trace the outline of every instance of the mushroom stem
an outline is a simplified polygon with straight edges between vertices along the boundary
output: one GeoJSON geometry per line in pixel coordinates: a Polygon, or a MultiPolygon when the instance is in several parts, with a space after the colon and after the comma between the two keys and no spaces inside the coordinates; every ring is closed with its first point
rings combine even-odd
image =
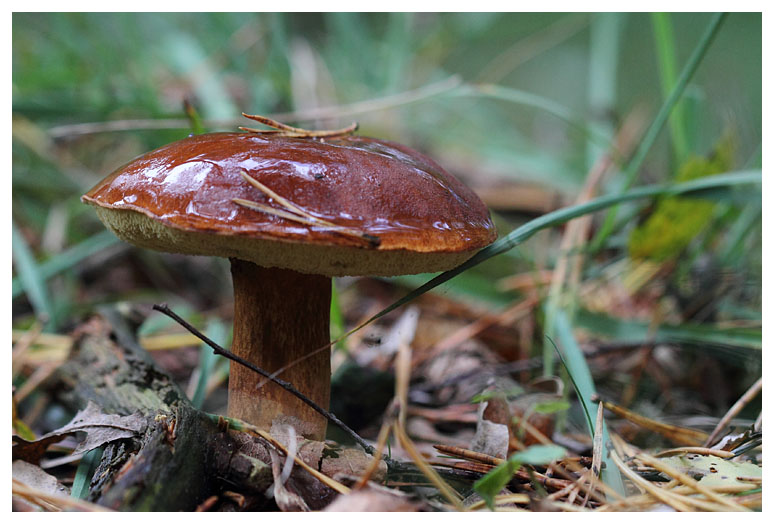
{"type": "MultiPolygon", "coordinates": [[[[291,383],[302,393],[321,407],[328,409],[330,390],[330,356],[327,351],[304,357],[310,350],[324,346],[329,342],[331,279],[325,276],[305,274],[286,269],[264,268],[243,260],[230,259],[234,290],[234,332],[232,353],[271,373],[298,359],[302,360],[278,376],[291,383]]],[[[239,364],[232,363],[230,370],[228,415],[266,429],[278,418],[294,426],[298,432],[310,439],[322,440],[325,436],[326,419],[302,401],[274,383],[265,381],[263,377],[239,364]]]]}

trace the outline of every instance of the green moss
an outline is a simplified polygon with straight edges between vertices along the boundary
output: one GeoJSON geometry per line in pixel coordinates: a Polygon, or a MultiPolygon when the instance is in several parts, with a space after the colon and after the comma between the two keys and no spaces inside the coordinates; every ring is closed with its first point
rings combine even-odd
{"type": "MultiPolygon", "coordinates": [[[[712,217],[715,203],[704,199],[685,197],[667,197],[659,201],[651,215],[639,226],[632,231],[629,241],[629,253],[632,258],[646,258],[658,261],[664,261],[678,257],[693,239],[697,237],[709,223],[712,217]]],[[[728,171],[732,165],[734,146],[730,139],[724,138],[710,157],[692,156],[682,165],[676,177],[676,182],[684,182],[728,171]]]]}

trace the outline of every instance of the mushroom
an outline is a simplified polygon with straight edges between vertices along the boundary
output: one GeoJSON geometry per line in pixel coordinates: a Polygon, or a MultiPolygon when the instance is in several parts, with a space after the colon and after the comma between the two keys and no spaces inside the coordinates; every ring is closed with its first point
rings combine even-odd
{"type": "MultiPolygon", "coordinates": [[[[215,133],[192,136],[152,151],[120,167],[81,198],[94,207],[99,219],[120,238],[143,248],[194,255],[213,255],[230,258],[234,292],[234,331],[232,352],[268,372],[284,370],[279,376],[322,407],[328,408],[330,385],[330,357],[328,352],[308,353],[329,344],[329,318],[332,276],[390,276],[447,270],[460,264],[497,237],[486,207],[471,190],[424,155],[397,143],[346,134],[315,139],[296,133],[250,131],[246,133],[215,133]]],[[[245,367],[232,363],[229,380],[228,415],[267,429],[280,416],[309,439],[323,439],[327,420],[299,399],[245,367]]]]}

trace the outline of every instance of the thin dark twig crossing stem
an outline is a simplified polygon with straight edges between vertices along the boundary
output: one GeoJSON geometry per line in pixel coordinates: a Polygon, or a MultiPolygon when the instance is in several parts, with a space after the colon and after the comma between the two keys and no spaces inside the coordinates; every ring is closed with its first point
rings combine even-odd
{"type": "Polygon", "coordinates": [[[353,430],[340,420],[332,413],[321,407],[301,393],[290,383],[273,376],[273,375],[225,349],[210,339],[174,312],[165,304],[154,304],[153,309],[166,315],[174,320],[206,344],[211,347],[216,355],[220,355],[250,369],[274,382],[301,400],[345,432],[370,454],[374,454],[374,448],[369,444],[353,430]]]}

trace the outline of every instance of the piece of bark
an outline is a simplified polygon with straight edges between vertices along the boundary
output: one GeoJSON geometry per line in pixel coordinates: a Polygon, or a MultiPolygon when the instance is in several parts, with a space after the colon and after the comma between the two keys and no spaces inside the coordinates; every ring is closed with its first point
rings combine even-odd
{"type": "Polygon", "coordinates": [[[113,479],[112,483],[97,500],[98,504],[115,509],[126,509],[146,511],[169,510],[192,510],[218,488],[209,474],[212,450],[208,445],[214,433],[213,425],[188,405],[181,404],[174,413],[161,420],[146,436],[142,447],[129,461],[130,468],[123,468],[113,479]],[[174,424],[174,432],[169,428],[174,424]]]}
{"type": "Polygon", "coordinates": [[[187,402],[184,394],[172,380],[155,366],[145,350],[140,347],[134,338],[133,328],[124,317],[114,310],[104,309],[99,314],[79,327],[74,334],[75,340],[69,359],[59,370],[57,376],[63,388],[57,392],[59,398],[76,411],[84,408],[89,401],[94,401],[105,413],[128,415],[138,412],[146,416],[160,411],[172,412],[174,406],[182,401],[187,402]]]}
{"type": "Polygon", "coordinates": [[[211,420],[190,405],[181,391],[170,378],[157,369],[145,352],[134,340],[133,328],[125,317],[112,310],[105,310],[79,328],[71,356],[58,372],[58,377],[63,388],[58,391],[60,398],[76,411],[92,401],[105,413],[122,415],[139,414],[146,418],[146,429],[141,436],[107,445],[90,487],[90,498],[99,504],[117,510],[160,511],[193,510],[219,487],[214,476],[208,475],[217,463],[214,456],[225,449],[217,446],[219,434],[223,434],[211,420]]]}

